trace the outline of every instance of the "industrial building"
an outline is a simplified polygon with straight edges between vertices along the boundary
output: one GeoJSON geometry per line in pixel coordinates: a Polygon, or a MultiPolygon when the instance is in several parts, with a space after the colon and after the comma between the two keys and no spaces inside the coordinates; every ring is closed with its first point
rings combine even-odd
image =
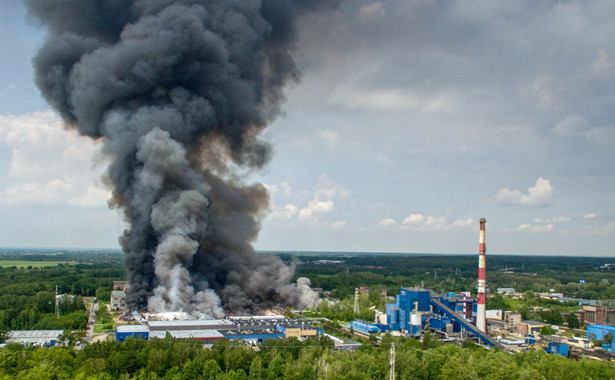
{"type": "Polygon", "coordinates": [[[550,342],[545,350],[546,352],[551,353],[557,354],[568,357],[569,353],[569,345],[565,343],[550,342]]]}
{"type": "Polygon", "coordinates": [[[391,331],[401,331],[410,336],[418,337],[422,335],[423,330],[428,329],[448,335],[456,334],[476,338],[486,345],[500,347],[498,343],[493,340],[485,333],[477,328],[475,324],[477,309],[477,300],[470,298],[465,294],[449,294],[445,296],[440,296],[429,290],[420,288],[401,288],[395,303],[387,304],[387,321],[391,331]]]}
{"type": "Polygon", "coordinates": [[[116,340],[123,341],[129,337],[139,337],[145,339],[164,338],[167,333],[176,338],[195,339],[210,343],[220,339],[241,339],[253,344],[258,344],[268,339],[315,336],[325,331],[321,329],[315,329],[307,322],[294,319],[287,319],[283,317],[255,316],[223,319],[193,320],[149,321],[141,325],[125,325],[116,327],[116,340]]]}
{"type": "Polygon", "coordinates": [[[400,331],[410,336],[419,337],[426,328],[447,336],[455,335],[462,337],[475,338],[487,346],[502,348],[500,344],[491,339],[487,334],[486,321],[487,323],[485,302],[486,298],[486,282],[485,278],[486,270],[485,218],[480,218],[480,224],[477,299],[470,298],[470,292],[450,293],[445,296],[439,295],[427,289],[402,287],[394,302],[386,305],[387,323],[391,331],[400,331]]]}
{"type": "Polygon", "coordinates": [[[610,307],[598,306],[583,306],[583,319],[586,324],[606,325],[613,326],[615,325],[615,308],[610,307]]]}
{"type": "Polygon", "coordinates": [[[126,308],[126,295],[125,291],[121,290],[115,290],[111,292],[111,295],[110,300],[111,310],[125,310],[126,308]]]}
{"type": "Polygon", "coordinates": [[[604,340],[607,335],[611,333],[611,337],[615,337],[615,326],[599,325],[589,325],[586,329],[588,339],[604,340]]]}
{"type": "Polygon", "coordinates": [[[34,346],[49,347],[57,344],[60,336],[63,332],[63,330],[13,330],[8,333],[8,338],[6,343],[16,343],[28,346],[34,346]]]}
{"type": "Polygon", "coordinates": [[[383,326],[375,324],[368,323],[360,320],[355,320],[355,321],[348,323],[347,327],[353,331],[364,335],[368,335],[379,333],[388,330],[388,325],[383,326]]]}
{"type": "Polygon", "coordinates": [[[141,338],[147,340],[149,339],[149,334],[150,332],[147,326],[139,325],[118,325],[116,328],[116,341],[123,342],[126,338],[130,337],[141,338]]]}

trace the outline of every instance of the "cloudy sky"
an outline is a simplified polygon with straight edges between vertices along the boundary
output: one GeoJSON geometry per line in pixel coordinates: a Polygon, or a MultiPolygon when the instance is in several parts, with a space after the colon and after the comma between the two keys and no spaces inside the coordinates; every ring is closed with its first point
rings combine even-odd
{"type": "MultiPolygon", "coordinates": [[[[300,26],[300,52],[296,58],[304,74],[300,82],[288,88],[284,114],[266,130],[263,137],[274,145],[275,153],[268,167],[246,179],[264,183],[271,193],[271,209],[263,216],[262,231],[254,246],[260,250],[357,251],[392,252],[469,253],[478,251],[478,219],[486,217],[488,254],[615,255],[615,6],[614,2],[352,0],[335,12],[304,18],[300,26]]],[[[125,227],[118,211],[107,208],[108,191],[100,181],[106,163],[96,143],[64,129],[60,120],[43,100],[33,83],[31,60],[46,35],[27,15],[19,1],[4,1],[0,6],[0,171],[0,247],[71,247],[118,248],[117,238],[125,227]]]]}

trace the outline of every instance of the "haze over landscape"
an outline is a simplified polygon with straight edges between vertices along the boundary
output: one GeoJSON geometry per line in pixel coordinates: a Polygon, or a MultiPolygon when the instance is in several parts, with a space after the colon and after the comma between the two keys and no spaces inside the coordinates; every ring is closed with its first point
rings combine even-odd
{"type": "MultiPolygon", "coordinates": [[[[463,253],[476,251],[478,218],[488,219],[488,253],[612,256],[615,250],[615,126],[614,5],[610,3],[558,2],[426,2],[398,0],[345,2],[337,11],[309,15],[299,21],[296,61],[303,74],[300,82],[285,88],[284,114],[263,132],[264,140],[273,145],[273,157],[258,173],[244,173],[244,182],[262,182],[271,195],[270,209],[264,214],[256,250],[294,250],[463,253]]],[[[101,156],[102,145],[67,131],[35,87],[31,60],[45,40],[45,32],[18,1],[0,4],[0,52],[0,174],[0,245],[16,247],[94,247],[119,248],[118,239],[125,227],[120,214],[106,205],[112,193],[99,180],[107,164],[101,156]]]]}

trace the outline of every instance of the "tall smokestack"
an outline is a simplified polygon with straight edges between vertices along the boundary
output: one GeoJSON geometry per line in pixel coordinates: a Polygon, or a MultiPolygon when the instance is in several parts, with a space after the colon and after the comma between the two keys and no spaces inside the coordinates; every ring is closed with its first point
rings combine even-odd
{"type": "Polygon", "coordinates": [[[478,273],[478,293],[477,314],[476,327],[486,333],[486,283],[485,276],[486,260],[485,256],[486,252],[485,239],[485,229],[486,219],[481,217],[480,222],[479,254],[478,273]]]}

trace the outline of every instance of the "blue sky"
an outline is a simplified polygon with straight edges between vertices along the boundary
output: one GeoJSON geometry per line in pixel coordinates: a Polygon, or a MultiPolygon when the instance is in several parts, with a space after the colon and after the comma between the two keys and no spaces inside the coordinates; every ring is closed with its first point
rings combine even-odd
{"type": "MultiPolygon", "coordinates": [[[[478,219],[486,217],[488,254],[615,255],[615,21],[615,5],[609,2],[455,1],[359,0],[346,3],[338,11],[302,19],[297,60],[303,72],[302,81],[287,88],[283,114],[263,134],[274,146],[274,157],[262,172],[244,174],[246,181],[265,183],[271,194],[271,209],[263,216],[261,233],[254,247],[263,250],[286,250],[469,253],[478,251],[478,219]]],[[[3,2],[0,9],[0,171],[0,247],[118,247],[117,238],[125,227],[117,210],[107,208],[108,192],[99,179],[106,166],[98,145],[65,129],[35,88],[30,60],[45,37],[44,31],[28,18],[20,2],[3,2]]]]}

